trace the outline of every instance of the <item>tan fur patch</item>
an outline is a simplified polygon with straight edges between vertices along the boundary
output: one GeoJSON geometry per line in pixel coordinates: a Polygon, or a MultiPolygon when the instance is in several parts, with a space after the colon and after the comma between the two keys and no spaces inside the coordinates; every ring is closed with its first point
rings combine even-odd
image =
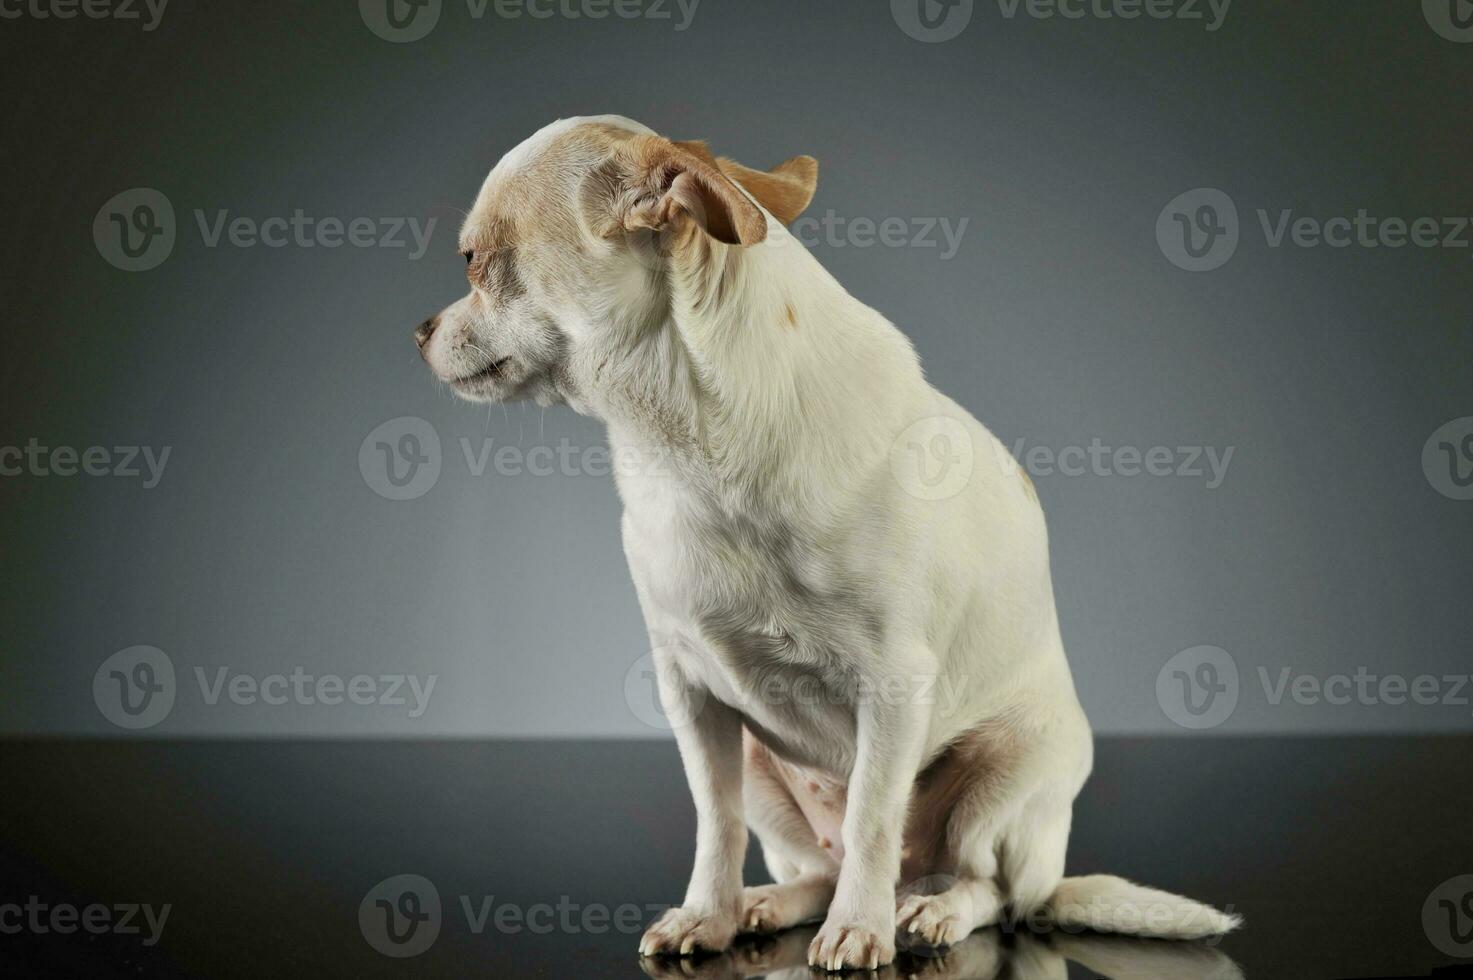
{"type": "Polygon", "coordinates": [[[674,141],[673,145],[720,171],[747,191],[760,204],[785,224],[790,224],[806,209],[816,192],[818,163],[812,156],[796,156],[780,164],[771,171],[763,171],[748,167],[729,157],[714,158],[705,140],[674,141]]]}
{"type": "Polygon", "coordinates": [[[653,214],[641,217],[641,226],[652,220],[660,228],[680,214],[688,214],[715,239],[726,244],[755,245],[766,239],[766,218],[727,176],[702,157],[710,158],[703,146],[691,150],[691,144],[680,145],[659,137],[637,136],[629,142],[640,170],[649,176],[650,182],[668,191],[653,214]]]}
{"type": "Polygon", "coordinates": [[[495,174],[482,190],[462,233],[461,251],[482,252],[507,247],[533,231],[531,224],[558,211],[566,195],[565,182],[559,179],[572,161],[581,160],[593,166],[598,159],[621,161],[610,169],[611,176],[622,170],[622,179],[652,178],[668,191],[659,208],[634,217],[638,228],[671,221],[677,214],[692,214],[714,239],[730,244],[753,245],[766,239],[766,222],[747,194],[784,223],[794,220],[811,199],[816,184],[817,164],[811,157],[795,157],[769,172],[754,170],[726,158],[716,159],[703,140],[674,141],[602,123],[587,123],[559,135],[540,150],[536,159],[512,173],[495,174]]]}
{"type": "Polygon", "coordinates": [[[491,251],[511,246],[528,237],[535,237],[535,225],[548,217],[566,210],[567,183],[563,176],[572,161],[580,161],[590,166],[608,158],[621,148],[645,137],[641,134],[603,123],[587,123],[568,130],[549,142],[530,163],[511,173],[494,172],[479,194],[461,235],[461,251],[491,251]]]}
{"type": "Polygon", "coordinates": [[[703,140],[688,140],[684,141],[672,141],[673,145],[697,158],[712,167],[719,167],[718,161],[710,151],[707,142],[703,140]]]}
{"type": "Polygon", "coordinates": [[[723,157],[716,161],[721,171],[744,188],[765,208],[784,224],[790,224],[799,217],[811,202],[816,190],[818,171],[818,162],[812,156],[797,156],[786,161],[769,172],[747,167],[732,159],[723,157]]]}

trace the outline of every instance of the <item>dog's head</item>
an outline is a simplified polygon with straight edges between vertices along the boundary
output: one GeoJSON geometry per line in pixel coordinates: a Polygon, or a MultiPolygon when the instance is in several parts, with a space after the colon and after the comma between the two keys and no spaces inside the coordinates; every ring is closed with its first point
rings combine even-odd
{"type": "Polygon", "coordinates": [[[508,153],[491,171],[462,230],[459,243],[471,289],[468,294],[416,328],[415,341],[432,371],[464,398],[483,402],[531,397],[543,405],[570,399],[579,389],[578,371],[570,368],[578,352],[620,325],[654,322],[668,302],[668,268],[701,247],[751,247],[766,240],[768,215],[789,223],[809,204],[816,184],[816,161],[797,157],[767,173],[711,156],[702,142],[670,142],[627,118],[604,116],[564,120],[547,127],[508,153]]]}

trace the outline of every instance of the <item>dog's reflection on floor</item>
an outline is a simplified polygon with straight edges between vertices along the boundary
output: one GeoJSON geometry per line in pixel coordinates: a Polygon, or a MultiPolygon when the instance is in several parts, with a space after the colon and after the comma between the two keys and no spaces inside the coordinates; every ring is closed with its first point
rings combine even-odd
{"type": "MultiPolygon", "coordinates": [[[[1109,980],[1242,980],[1243,976],[1232,960],[1218,950],[1197,943],[1149,940],[1089,934],[1007,935],[992,929],[974,933],[962,942],[941,952],[919,949],[901,950],[894,964],[875,971],[852,971],[844,976],[899,980],[904,977],[931,980],[1068,980],[1070,960],[1109,980]]],[[[808,980],[826,975],[807,966],[807,949],[817,927],[802,927],[771,937],[744,937],[727,953],[703,958],[644,958],[639,962],[647,975],[658,980],[743,980],[759,976],[775,980],[808,980]]]]}

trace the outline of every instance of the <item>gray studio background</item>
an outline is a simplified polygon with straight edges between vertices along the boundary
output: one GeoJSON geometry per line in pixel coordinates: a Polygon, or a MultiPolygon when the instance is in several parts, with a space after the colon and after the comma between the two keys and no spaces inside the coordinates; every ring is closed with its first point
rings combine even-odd
{"type": "Polygon", "coordinates": [[[818,198],[812,248],[839,279],[913,338],[931,378],[1011,444],[1058,453],[1069,447],[1205,447],[1233,453],[1224,477],[1039,473],[1065,637],[1084,704],[1101,733],[1350,733],[1473,729],[1472,691],[1442,678],[1470,672],[1473,503],[1440,493],[1422,450],[1438,427],[1473,414],[1473,249],[1462,247],[1270,247],[1256,214],[1469,217],[1473,47],[1413,0],[1236,0],[1216,31],[1200,20],[1038,19],[979,0],[958,37],[928,44],[901,30],[906,10],[879,0],[701,0],[691,19],[671,0],[668,19],[473,16],[464,0],[445,0],[433,31],[411,44],[384,41],[349,0],[268,4],[171,0],[155,28],[122,20],[0,19],[5,260],[0,446],[171,447],[162,479],[21,474],[1,478],[0,733],[122,735],[93,700],[94,676],[110,655],[140,644],[164,650],[177,673],[176,703],[148,735],[663,736],[638,663],[647,646],[618,540],[618,502],[608,476],[472,473],[462,447],[599,447],[601,427],[564,409],[468,407],[430,381],[409,331],[465,288],[454,234],[488,167],[523,137],[559,116],[616,111],[761,167],[804,152],[822,161],[818,198]],[[194,670],[208,675],[437,675],[429,706],[207,703],[194,670]],[[262,220],[300,210],[312,218],[436,221],[425,256],[408,247],[207,246],[194,213],[262,220]],[[1157,218],[1170,200],[1199,187],[1222,189],[1239,209],[1240,241],[1230,261],[1206,273],[1179,269],[1158,245],[1157,218]],[[173,253],[150,272],[120,271],[94,245],[93,220],[112,197],[135,187],[161,191],[177,214],[173,253]],[[360,446],[379,425],[422,417],[442,440],[439,481],[410,501],[382,497],[360,473],[360,446]],[[1204,645],[1226,651],[1240,675],[1232,715],[1199,730],[1177,724],[1158,696],[1158,678],[1172,656],[1204,645]],[[1438,704],[1271,702],[1258,670],[1270,675],[1438,677],[1438,704]],[[909,240],[931,219],[967,223],[954,256],[909,240]],[[907,229],[871,245],[863,223],[895,218],[907,229]]]}

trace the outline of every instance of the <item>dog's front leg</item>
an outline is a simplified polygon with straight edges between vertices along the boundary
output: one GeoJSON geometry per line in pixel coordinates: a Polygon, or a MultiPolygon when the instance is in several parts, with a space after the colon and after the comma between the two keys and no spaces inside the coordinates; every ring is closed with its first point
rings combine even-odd
{"type": "Polygon", "coordinates": [[[923,750],[929,715],[918,697],[863,698],[857,708],[856,761],[851,774],[842,833],[845,851],[835,894],[826,921],[809,948],[809,964],[826,970],[875,969],[894,960],[895,886],[900,870],[903,830],[911,793],[923,750]]]}
{"type": "Polygon", "coordinates": [[[656,673],[662,704],[673,726],[697,814],[697,842],[692,874],[682,907],[670,909],[647,930],[640,944],[640,955],[688,954],[697,949],[716,951],[727,949],[738,930],[741,907],[742,867],[748,841],[742,809],[742,728],[739,714],[689,682],[666,649],[656,653],[656,673]]]}

